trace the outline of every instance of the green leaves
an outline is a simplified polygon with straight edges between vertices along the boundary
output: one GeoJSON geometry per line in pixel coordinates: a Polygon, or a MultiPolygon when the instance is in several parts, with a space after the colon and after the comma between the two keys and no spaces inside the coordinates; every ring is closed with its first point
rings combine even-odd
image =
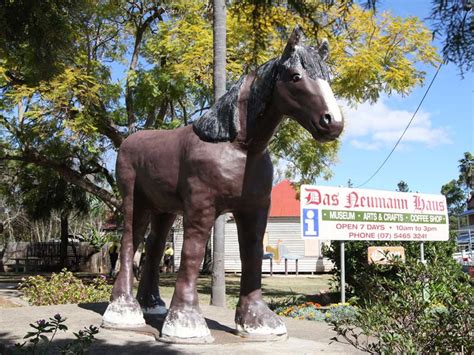
{"type": "Polygon", "coordinates": [[[317,177],[322,176],[327,179],[331,176],[330,165],[335,162],[337,149],[339,145],[338,141],[325,144],[320,144],[315,141],[308,132],[293,120],[286,120],[281,126],[275,137],[270,144],[270,148],[277,161],[282,161],[288,165],[285,171],[285,177],[292,180],[298,185],[306,183],[311,184],[315,182],[317,177]]]}
{"type": "Polygon", "coordinates": [[[334,321],[333,325],[338,334],[360,350],[378,353],[430,353],[437,352],[446,353],[467,351],[472,352],[473,348],[470,335],[470,331],[474,316],[472,305],[474,301],[474,291],[472,283],[455,262],[437,261],[424,264],[412,259],[407,259],[407,263],[382,268],[397,268],[396,277],[389,278],[378,275],[371,275],[371,284],[376,285],[371,301],[365,303],[356,316],[348,321],[334,321]],[[373,340],[369,342],[360,342],[352,336],[356,333],[356,329],[361,329],[363,333],[373,340]]]}
{"type": "MultiPolygon", "coordinates": [[[[167,13],[140,12],[136,2],[101,3],[43,1],[39,4],[10,2],[0,11],[6,35],[0,39],[1,54],[0,63],[0,143],[3,155],[21,157],[35,164],[51,165],[55,162],[67,162],[67,170],[55,169],[64,177],[79,173],[79,181],[107,203],[116,206],[110,191],[116,191],[113,175],[107,171],[104,161],[105,153],[118,148],[131,127],[170,129],[186,124],[199,117],[212,102],[212,72],[213,40],[210,8],[205,0],[172,0],[161,4],[167,13]],[[34,152],[35,159],[26,158],[27,153],[34,152]]],[[[328,37],[331,48],[329,63],[333,76],[332,87],[337,96],[353,103],[377,100],[382,93],[409,93],[412,88],[422,83],[425,75],[418,64],[435,65],[439,60],[431,43],[430,33],[417,18],[396,18],[385,12],[379,16],[350,2],[293,1],[289,3],[240,1],[229,3],[227,19],[227,75],[229,86],[241,76],[268,60],[281,54],[290,30],[298,23],[302,26],[310,43],[315,44],[328,37]]],[[[319,145],[293,121],[285,122],[270,146],[274,160],[285,170],[281,173],[298,183],[314,183],[318,177],[328,178],[336,158],[338,143],[319,145]]],[[[152,9],[155,3],[143,1],[144,9],[152,9]]]]}
{"type": "MultiPolygon", "coordinates": [[[[35,329],[35,331],[26,333],[23,339],[29,339],[29,343],[25,341],[22,344],[18,343],[15,345],[16,351],[28,354],[48,354],[49,353],[50,346],[58,330],[66,332],[69,328],[63,323],[67,320],[57,313],[54,317],[50,317],[48,321],[42,319],[37,321],[36,324],[32,323],[29,326],[35,329]],[[45,336],[49,333],[52,333],[51,337],[45,336]]],[[[63,346],[58,348],[60,354],[85,354],[95,338],[94,335],[99,334],[99,329],[92,325],[90,325],[77,333],[73,333],[76,339],[67,343],[63,346]]]]}

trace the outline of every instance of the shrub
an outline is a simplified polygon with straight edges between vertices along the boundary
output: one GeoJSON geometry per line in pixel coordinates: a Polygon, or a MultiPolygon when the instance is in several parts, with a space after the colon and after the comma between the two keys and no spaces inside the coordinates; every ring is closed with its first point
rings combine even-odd
{"type": "MultiPolygon", "coordinates": [[[[396,279],[396,270],[392,268],[380,268],[372,264],[368,264],[368,246],[375,246],[400,245],[400,243],[375,241],[366,242],[360,241],[352,241],[345,244],[345,273],[346,289],[350,296],[354,296],[361,301],[368,301],[377,296],[372,290],[377,287],[372,281],[382,277],[389,279],[396,279]]],[[[436,241],[424,243],[425,255],[425,259],[431,262],[437,262],[442,260],[447,263],[454,261],[452,256],[456,247],[455,236],[451,236],[450,240],[445,242],[436,241]]],[[[340,287],[340,241],[332,241],[329,248],[325,247],[323,250],[324,256],[329,258],[334,264],[334,286],[340,287]]],[[[420,242],[404,242],[401,244],[405,249],[405,253],[407,258],[415,259],[420,257],[420,242]]]]}
{"type": "Polygon", "coordinates": [[[31,305],[48,305],[74,303],[89,303],[105,301],[109,300],[112,286],[108,285],[105,277],[98,277],[93,280],[91,284],[85,285],[82,280],[76,277],[70,272],[64,269],[59,274],[53,273],[49,280],[43,276],[30,276],[20,283],[20,288],[31,305]]]}
{"type": "MultiPolygon", "coordinates": [[[[27,333],[24,338],[30,340],[15,345],[17,352],[31,354],[47,354],[53,340],[58,330],[67,332],[68,328],[64,323],[67,318],[62,318],[60,314],[56,314],[55,316],[49,319],[49,321],[42,319],[30,324],[30,325],[34,330],[27,333]],[[51,334],[50,338],[45,334],[51,334]]],[[[60,354],[86,354],[92,342],[95,338],[94,337],[99,331],[97,327],[91,325],[91,326],[73,334],[77,338],[63,346],[58,348],[60,354]]]]}
{"type": "Polygon", "coordinates": [[[474,349],[472,326],[474,319],[474,291],[471,282],[454,261],[451,263],[446,260],[436,260],[426,265],[412,259],[408,259],[406,264],[398,263],[391,266],[378,266],[380,273],[374,273],[372,283],[374,296],[351,318],[341,320],[329,319],[339,337],[343,337],[358,349],[374,353],[446,353],[459,352],[472,353],[474,349]],[[371,341],[360,342],[361,337],[370,337],[371,341]],[[380,276],[390,270],[390,277],[380,276]]]}

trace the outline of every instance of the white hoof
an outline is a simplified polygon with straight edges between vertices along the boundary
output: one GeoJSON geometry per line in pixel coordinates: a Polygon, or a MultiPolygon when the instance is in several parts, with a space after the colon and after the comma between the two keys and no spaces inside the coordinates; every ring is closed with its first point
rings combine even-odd
{"type": "Polygon", "coordinates": [[[194,338],[206,338],[210,336],[210,331],[202,314],[193,308],[188,308],[190,309],[178,310],[170,309],[163,325],[162,332],[163,337],[176,338],[180,339],[181,338],[187,339],[194,338]]]}
{"type": "Polygon", "coordinates": [[[236,329],[238,334],[242,336],[250,336],[248,337],[257,336],[282,336],[287,334],[287,329],[284,323],[282,322],[275,327],[264,326],[262,325],[252,326],[236,324],[236,329]]]}
{"type": "Polygon", "coordinates": [[[166,314],[167,310],[166,306],[162,306],[156,305],[158,306],[147,308],[142,308],[143,313],[149,315],[161,315],[166,314]]]}
{"type": "Polygon", "coordinates": [[[145,326],[145,321],[143,317],[143,313],[137,301],[133,299],[132,303],[129,299],[126,300],[124,296],[121,296],[109,304],[106,311],[103,316],[102,321],[102,327],[121,328],[133,328],[145,326]]]}

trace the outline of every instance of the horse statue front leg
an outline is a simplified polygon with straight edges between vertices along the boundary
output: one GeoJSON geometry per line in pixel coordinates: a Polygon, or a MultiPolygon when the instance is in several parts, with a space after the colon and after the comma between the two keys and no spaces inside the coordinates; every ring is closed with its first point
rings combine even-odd
{"type": "Polygon", "coordinates": [[[175,343],[211,343],[213,339],[199,306],[196,284],[205,251],[205,246],[209,237],[212,226],[215,220],[215,208],[210,204],[211,197],[196,193],[191,195],[194,200],[186,203],[184,214],[184,238],[180,264],[174,294],[165,320],[162,329],[161,341],[175,343]]]}
{"type": "Polygon", "coordinates": [[[237,306],[235,318],[237,334],[243,337],[264,340],[273,340],[287,337],[287,329],[281,318],[277,316],[274,312],[270,310],[262,298],[261,282],[263,247],[263,238],[265,231],[267,222],[269,206],[249,211],[234,213],[237,226],[241,261],[242,267],[240,294],[239,300],[237,306]]]}
{"type": "Polygon", "coordinates": [[[143,205],[138,199],[134,198],[134,180],[122,188],[123,193],[124,229],[121,243],[120,256],[120,270],[115,281],[113,288],[110,302],[103,316],[102,322],[102,326],[112,328],[134,328],[144,326],[145,322],[141,308],[139,304],[133,295],[133,257],[145,233],[149,223],[149,211],[139,206],[143,205]]]}

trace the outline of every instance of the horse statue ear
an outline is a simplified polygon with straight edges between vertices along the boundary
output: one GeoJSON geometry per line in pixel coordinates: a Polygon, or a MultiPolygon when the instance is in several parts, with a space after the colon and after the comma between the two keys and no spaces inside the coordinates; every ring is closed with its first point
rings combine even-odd
{"type": "Polygon", "coordinates": [[[327,39],[323,39],[318,49],[318,52],[321,58],[321,59],[325,61],[328,58],[329,54],[329,43],[327,39]]]}
{"type": "Polygon", "coordinates": [[[289,38],[286,46],[281,57],[281,61],[284,61],[292,55],[295,51],[297,45],[302,45],[305,39],[304,34],[302,28],[298,25],[296,25],[292,33],[289,38]]]}

